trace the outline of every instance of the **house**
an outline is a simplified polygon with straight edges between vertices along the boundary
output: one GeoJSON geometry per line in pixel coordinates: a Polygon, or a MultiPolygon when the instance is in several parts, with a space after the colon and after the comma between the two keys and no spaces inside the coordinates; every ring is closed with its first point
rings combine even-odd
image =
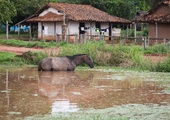
{"type": "Polygon", "coordinates": [[[166,38],[170,39],[170,33],[169,35],[170,31],[170,0],[162,0],[160,3],[153,8],[147,12],[142,14],[139,14],[134,20],[135,23],[139,23],[137,22],[144,23],[148,23],[149,38],[156,39],[168,39],[166,38]]]}
{"type": "Polygon", "coordinates": [[[93,7],[90,5],[75,4],[61,3],[49,3],[44,6],[33,15],[25,20],[27,22],[31,25],[29,26],[37,25],[38,32],[36,33],[38,34],[37,38],[39,39],[54,40],[56,39],[56,35],[75,35],[75,34],[79,35],[83,35],[85,34],[90,36],[91,35],[98,35],[103,34],[107,36],[111,36],[112,34],[112,26],[116,24],[123,24],[128,25],[132,22],[130,21],[125,19],[110,15],[98,9],[93,7]]]}

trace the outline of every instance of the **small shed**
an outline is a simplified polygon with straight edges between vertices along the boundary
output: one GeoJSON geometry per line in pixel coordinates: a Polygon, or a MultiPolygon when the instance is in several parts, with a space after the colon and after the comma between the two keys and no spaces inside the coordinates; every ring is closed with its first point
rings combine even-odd
{"type": "Polygon", "coordinates": [[[148,23],[149,38],[158,39],[168,39],[166,38],[170,39],[170,33],[169,35],[170,31],[170,0],[162,0],[161,2],[157,4],[157,5],[147,12],[146,13],[137,15],[133,21],[136,23],[140,22],[143,23],[148,23]]]}

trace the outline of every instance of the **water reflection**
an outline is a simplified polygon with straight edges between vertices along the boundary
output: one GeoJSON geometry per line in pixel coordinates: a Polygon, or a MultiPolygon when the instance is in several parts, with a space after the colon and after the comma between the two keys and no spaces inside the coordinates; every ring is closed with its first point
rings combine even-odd
{"type": "Polygon", "coordinates": [[[71,102],[67,99],[58,99],[54,101],[52,105],[52,116],[57,116],[58,113],[62,113],[65,112],[63,113],[70,112],[77,112],[79,109],[76,103],[69,103],[71,102]]]}
{"type": "Polygon", "coordinates": [[[116,105],[129,104],[148,104],[152,103],[162,105],[169,105],[170,101],[170,94],[164,91],[169,88],[170,84],[169,80],[170,74],[162,75],[162,80],[158,80],[159,74],[152,73],[146,75],[146,73],[123,72],[112,71],[114,72],[87,70],[88,71],[79,70],[72,72],[58,72],[44,71],[38,72],[36,68],[21,68],[17,69],[1,70],[0,73],[0,119],[10,119],[28,116],[32,116],[40,114],[45,114],[49,113],[55,116],[60,112],[73,112],[88,108],[94,108],[99,109],[108,108],[112,107],[116,105]],[[153,77],[155,80],[154,82],[153,77]],[[151,79],[151,81],[148,80],[151,79]]]}
{"type": "Polygon", "coordinates": [[[39,87],[38,89],[40,94],[43,96],[47,97],[52,104],[52,115],[56,115],[58,111],[59,112],[74,112],[79,110],[77,103],[71,102],[71,93],[74,94],[79,93],[76,91],[74,92],[68,89],[72,88],[77,88],[81,87],[79,86],[80,84],[82,88],[86,86],[85,85],[87,86],[88,83],[87,82],[88,80],[90,84],[90,82],[93,78],[93,74],[90,74],[85,77],[83,77],[79,76],[76,72],[70,72],[62,71],[58,72],[54,71],[40,71],[42,72],[38,72],[39,79],[38,81],[39,87]],[[87,84],[83,84],[83,82],[85,83],[87,84]]]}

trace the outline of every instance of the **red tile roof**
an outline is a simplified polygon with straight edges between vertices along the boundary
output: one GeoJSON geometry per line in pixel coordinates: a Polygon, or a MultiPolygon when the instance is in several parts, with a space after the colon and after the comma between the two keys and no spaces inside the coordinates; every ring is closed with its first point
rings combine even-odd
{"type": "Polygon", "coordinates": [[[159,14],[153,15],[153,14],[160,6],[164,5],[169,7],[170,10],[170,8],[170,0],[164,0],[161,2],[156,6],[149,11],[145,14],[139,15],[134,18],[134,21],[141,22],[155,22],[166,23],[170,23],[170,11],[169,12],[168,14],[159,14]]]}
{"type": "Polygon", "coordinates": [[[110,15],[100,10],[89,5],[74,4],[62,3],[50,3],[46,5],[38,11],[36,13],[34,17],[26,21],[32,21],[30,22],[37,21],[62,21],[61,17],[63,16],[59,15],[56,15],[54,12],[52,15],[52,13],[45,15],[42,17],[38,17],[39,14],[44,10],[51,7],[57,10],[62,13],[65,13],[66,15],[66,20],[77,21],[87,21],[104,22],[111,22],[124,23],[128,23],[132,22],[126,19],[121,18],[113,16],[110,15]]]}

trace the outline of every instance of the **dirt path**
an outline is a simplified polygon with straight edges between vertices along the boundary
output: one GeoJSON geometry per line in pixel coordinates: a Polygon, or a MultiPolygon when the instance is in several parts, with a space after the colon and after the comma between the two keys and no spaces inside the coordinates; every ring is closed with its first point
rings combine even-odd
{"type": "Polygon", "coordinates": [[[30,48],[20,47],[16,47],[10,46],[0,45],[0,52],[9,52],[19,55],[25,52],[31,51],[34,52],[41,52],[41,51],[46,53],[49,54],[53,54],[51,53],[56,54],[59,52],[59,48],[43,48],[45,49],[39,48],[30,48]]]}
{"type": "Polygon", "coordinates": [[[9,52],[17,54],[21,54],[28,51],[35,51],[33,52],[43,51],[44,49],[37,48],[39,49],[33,48],[29,48],[21,47],[17,47],[7,46],[1,45],[0,47],[0,51],[3,52],[9,52]]]}

